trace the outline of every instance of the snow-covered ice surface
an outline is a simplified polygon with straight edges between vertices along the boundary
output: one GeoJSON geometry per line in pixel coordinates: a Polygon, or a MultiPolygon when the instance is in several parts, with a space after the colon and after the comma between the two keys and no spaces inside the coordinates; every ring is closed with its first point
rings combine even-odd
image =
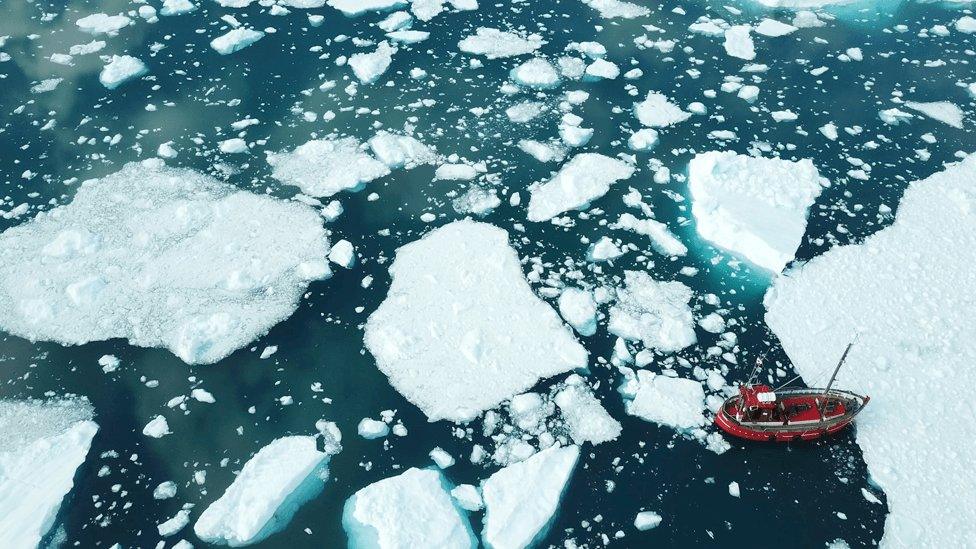
{"type": "Polygon", "coordinates": [[[971,391],[976,376],[971,366],[976,358],[976,325],[973,315],[976,274],[972,267],[976,238],[976,155],[908,187],[892,225],[859,244],[835,248],[778,278],[766,297],[767,319],[801,374],[810,379],[819,378],[852,339],[857,338],[837,383],[872,398],[859,420],[856,436],[873,480],[887,494],[889,509],[882,546],[890,547],[964,547],[974,542],[970,525],[976,522],[976,508],[971,497],[976,493],[976,480],[959,469],[976,460],[976,425],[972,422],[971,391]]]}
{"type": "Polygon", "coordinates": [[[689,165],[689,184],[697,230],[702,237],[734,253],[740,254],[757,265],[776,273],[780,272],[793,258],[806,229],[808,211],[826,183],[809,158],[798,162],[771,158],[758,158],[727,152],[712,151],[696,155],[689,165]]]}
{"type": "Polygon", "coordinates": [[[528,547],[538,541],[545,532],[560,505],[563,495],[576,467],[580,452],[579,446],[558,447],[554,446],[538,453],[524,461],[506,467],[496,472],[482,482],[482,491],[485,507],[484,527],[481,535],[485,546],[494,549],[512,549],[528,547]]]}
{"type": "Polygon", "coordinates": [[[12,548],[24,548],[37,547],[54,524],[62,503],[72,490],[76,471],[85,461],[98,426],[92,419],[93,409],[87,401],[76,399],[42,401],[28,400],[0,400],[0,546],[12,548]]]}
{"type": "Polygon", "coordinates": [[[528,220],[533,221],[545,221],[567,210],[583,208],[592,201],[606,194],[613,183],[629,178],[634,172],[634,167],[620,160],[596,153],[583,153],[574,157],[568,162],[550,179],[532,189],[528,209],[528,220]]]}
{"type": "Polygon", "coordinates": [[[284,528],[301,505],[321,492],[328,477],[328,464],[332,456],[341,451],[338,436],[328,431],[317,436],[326,437],[319,450],[315,436],[288,436],[276,439],[263,448],[247,461],[233,482],[222,495],[204,510],[194,524],[194,533],[203,540],[211,543],[236,547],[253,544],[284,528]]]}
{"type": "Polygon", "coordinates": [[[349,546],[359,549],[406,549],[418,547],[437,547],[447,549],[475,548],[478,544],[466,515],[451,497],[451,487],[437,470],[410,468],[402,473],[379,481],[360,489],[347,500],[343,510],[342,521],[349,540],[349,546]]]}
{"type": "Polygon", "coordinates": [[[346,137],[333,139],[321,139],[309,141],[289,152],[270,153],[266,159],[273,169],[272,176],[284,183],[297,186],[306,194],[317,197],[329,197],[342,191],[362,189],[366,183],[389,174],[390,170],[387,165],[368,154],[360,143],[353,138],[346,137]]]}
{"type": "Polygon", "coordinates": [[[634,378],[628,381],[621,389],[627,400],[626,409],[629,414],[680,430],[686,430],[700,427],[705,424],[704,409],[704,392],[700,383],[692,379],[686,379],[653,373],[645,370],[638,370],[634,378]]]}
{"type": "Polygon", "coordinates": [[[507,232],[491,225],[470,221],[458,221],[437,229],[398,250],[390,271],[393,282],[383,304],[369,316],[365,329],[365,344],[392,385],[433,420],[466,421],[535,384],[540,379],[587,365],[587,353],[551,307],[536,297],[524,279],[516,252],[509,245],[507,232]]]}
{"type": "Polygon", "coordinates": [[[666,352],[678,351],[696,342],[693,318],[689,303],[693,294],[690,288],[680,282],[655,280],[644,271],[625,271],[625,285],[617,289],[616,301],[610,310],[608,332],[628,340],[640,342],[646,347],[666,352]]]}
{"type": "Polygon", "coordinates": [[[52,340],[69,346],[113,338],[126,338],[135,346],[168,348],[187,363],[213,363],[252,341],[292,313],[309,282],[327,276],[328,241],[315,212],[304,206],[244,192],[192,170],[167,168],[157,161],[129,164],[114,174],[84,183],[69,204],[39,214],[32,220],[0,234],[0,326],[5,331],[35,340],[52,340]]]}

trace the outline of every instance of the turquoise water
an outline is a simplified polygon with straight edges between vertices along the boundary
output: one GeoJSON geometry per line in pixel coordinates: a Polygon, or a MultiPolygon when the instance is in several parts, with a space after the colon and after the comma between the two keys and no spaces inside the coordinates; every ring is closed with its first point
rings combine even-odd
{"type": "MultiPolygon", "coordinates": [[[[703,100],[710,113],[663,131],[654,152],[637,154],[638,173],[592,205],[606,211],[567,229],[548,224],[526,224],[524,206],[512,207],[506,201],[483,219],[511,231],[518,253],[556,265],[586,256],[586,243],[610,232],[598,223],[625,211],[619,197],[632,185],[692,251],[680,261],[636,262],[632,252],[609,268],[616,277],[628,269],[647,268],[660,280],[680,279],[701,293],[713,292],[730,303],[740,324],[739,364],[751,364],[757,353],[768,352],[792,376],[786,358],[762,321],[767,276],[697,238],[684,182],[652,183],[647,159],[657,158],[678,175],[696,151],[759,148],[786,158],[810,158],[831,183],[815,204],[797,259],[804,260],[877,231],[893,219],[878,206],[895,208],[906,183],[937,171],[958,152],[976,149],[973,133],[926,119],[888,127],[877,116],[896,92],[919,101],[951,100],[971,114],[973,101],[957,83],[972,81],[973,35],[918,36],[920,30],[951,23],[962,14],[939,4],[911,4],[846,8],[835,21],[776,39],[755,36],[758,63],[768,64],[754,105],[719,90],[714,101],[701,95],[738,71],[744,63],[726,56],[721,39],[688,34],[687,27],[703,14],[733,22],[757,22],[760,14],[789,22],[791,14],[737,2],[648,4],[650,17],[609,23],[575,0],[547,2],[484,2],[477,12],[447,13],[413,28],[431,31],[431,39],[398,52],[381,85],[361,86],[352,98],[342,92],[352,71],[332,60],[357,51],[351,41],[332,42],[340,34],[378,39],[377,13],[350,20],[324,7],[325,25],[313,29],[300,9],[287,16],[270,16],[257,5],[234,11],[203,0],[200,11],[126,28],[101,53],[130,53],[146,60],[151,76],[108,92],[98,82],[98,54],[76,58],[74,67],[55,66],[43,58],[92,39],[74,29],[74,19],[96,12],[116,13],[132,6],[124,2],[3,2],[0,29],[12,60],[0,64],[0,174],[7,208],[27,201],[32,212],[17,219],[0,219],[0,230],[23,223],[39,210],[70,201],[79,181],[111,173],[127,162],[152,156],[161,142],[174,141],[181,154],[169,164],[195,168],[255,192],[291,197],[297,191],[272,180],[261,150],[278,151],[333,132],[366,140],[380,126],[394,130],[413,123],[421,140],[443,152],[487,162],[502,191],[522,191],[556,167],[534,161],[512,145],[520,139],[554,137],[558,114],[552,112],[522,127],[508,122],[503,110],[527,95],[506,96],[497,90],[518,59],[493,60],[474,70],[455,44],[478,26],[523,28],[548,40],[540,53],[556,55],[571,41],[598,40],[625,71],[634,59],[645,75],[633,81],[574,82],[536,96],[552,105],[564,90],[585,89],[591,98],[573,111],[597,132],[584,150],[616,155],[638,125],[629,108],[649,90],[662,91],[680,105],[703,100]],[[228,12],[255,28],[275,27],[277,32],[232,56],[220,56],[208,47],[228,12]],[[220,155],[215,144],[235,134],[229,124],[249,115],[262,121],[247,136],[268,141],[251,156],[220,155]],[[650,23],[679,44],[670,54],[636,49],[632,40],[650,23]],[[830,143],[816,129],[829,121],[863,130],[830,143]],[[848,154],[872,165],[870,181],[850,179],[848,154]],[[56,76],[66,78],[54,92],[30,94],[32,82],[56,76]],[[866,60],[843,64],[826,56],[861,47],[866,60]],[[797,123],[774,123],[767,111],[786,109],[801,115],[797,123]],[[724,144],[705,137],[712,130],[734,130],[740,139],[724,144]],[[685,265],[702,272],[691,280],[676,274],[685,265]],[[406,75],[421,66],[430,77],[416,82],[406,75]],[[407,107],[422,98],[436,101],[430,108],[407,107]],[[330,93],[317,90],[326,79],[339,83],[330,93]],[[301,110],[319,113],[315,123],[302,120],[301,110]],[[468,111],[475,106],[492,109],[481,118],[468,111]],[[924,147],[932,156],[924,162],[913,152],[924,147]],[[117,133],[123,137],[117,146],[102,142],[117,133]],[[928,131],[938,139],[934,145],[919,140],[928,131]],[[821,65],[830,69],[818,77],[808,72],[821,65]],[[946,65],[926,67],[924,62],[941,59],[946,65]],[[687,198],[676,203],[664,190],[687,198]],[[151,56],[154,42],[167,46],[151,56]],[[79,145],[82,134],[97,142],[79,145]],[[41,13],[60,14],[42,22],[41,13]],[[40,129],[53,117],[54,129],[40,129]]],[[[328,228],[355,243],[363,261],[312,287],[294,315],[247,348],[212,366],[188,366],[164,350],[135,348],[120,340],[70,347],[0,337],[0,397],[41,397],[47,393],[84,395],[93,402],[101,429],[60,517],[68,542],[83,547],[154,546],[157,525],[187,502],[203,507],[220,495],[244,460],[277,436],[309,432],[319,417],[336,421],[345,435],[324,493],[303,507],[286,530],[262,542],[261,547],[340,546],[346,543],[340,522],[342,504],[355,490],[410,466],[427,466],[434,445],[464,458],[472,444],[454,437],[451,424],[433,423],[392,389],[363,347],[361,325],[382,300],[389,285],[388,264],[396,248],[455,218],[450,193],[467,187],[457,182],[431,183],[433,167],[421,167],[372,182],[365,192],[339,195],[346,212],[328,228]],[[174,435],[153,441],[140,432],[172,396],[187,393],[193,376],[215,395],[218,404],[192,406],[190,415],[166,414],[174,435]],[[359,420],[393,408],[411,434],[368,442],[354,435],[359,420]],[[151,489],[166,479],[181,486],[176,499],[155,502],[151,489]],[[96,360],[105,353],[120,357],[122,369],[103,375],[96,360]],[[280,347],[271,360],[257,359],[266,344],[280,347]],[[321,381],[329,404],[308,389],[321,381]],[[203,487],[191,481],[196,470],[208,471],[203,487]],[[418,219],[427,210],[440,216],[432,225],[418,219]],[[277,403],[284,394],[296,399],[290,407],[277,403]],[[366,290],[359,283],[368,274],[376,281],[366,290]]],[[[619,440],[585,450],[546,543],[602,546],[606,535],[613,546],[757,546],[821,547],[839,537],[854,547],[873,546],[882,536],[886,506],[866,502],[860,489],[871,486],[852,432],[814,444],[772,446],[739,443],[719,457],[665,429],[626,415],[615,389],[618,373],[592,361],[591,376],[601,382],[596,393],[625,430],[619,440]],[[632,527],[634,515],[645,508],[664,515],[662,526],[641,534],[632,527]],[[741,500],[727,495],[731,480],[743,486],[741,500]]],[[[462,459],[446,473],[454,483],[475,483],[492,472],[462,459]]],[[[609,358],[613,341],[603,328],[584,342],[593,357],[609,358]]],[[[700,342],[680,355],[700,357],[716,336],[699,332],[700,342]]],[[[745,367],[729,374],[729,382],[747,377],[745,367]]],[[[180,533],[196,543],[189,528],[180,533]]]]}

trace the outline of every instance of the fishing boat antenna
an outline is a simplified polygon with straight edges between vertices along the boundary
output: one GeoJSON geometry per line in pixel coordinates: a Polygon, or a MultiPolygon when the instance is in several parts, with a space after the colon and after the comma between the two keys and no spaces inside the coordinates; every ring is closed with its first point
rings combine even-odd
{"type": "Polygon", "coordinates": [[[765,356],[765,352],[758,356],[754,367],[746,383],[747,386],[751,386],[755,377],[758,373],[759,370],[762,365],[763,360],[765,356]]]}
{"type": "Polygon", "coordinates": [[[854,339],[848,344],[829,381],[827,386],[824,391],[823,396],[826,396],[833,384],[838,374],[840,369],[844,363],[852,347],[857,340],[859,335],[855,335],[854,339]]]}

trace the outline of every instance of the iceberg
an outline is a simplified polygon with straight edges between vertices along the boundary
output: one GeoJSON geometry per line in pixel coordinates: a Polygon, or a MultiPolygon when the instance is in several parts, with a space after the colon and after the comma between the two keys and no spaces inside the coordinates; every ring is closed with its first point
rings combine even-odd
{"type": "Polygon", "coordinates": [[[466,516],[452,498],[449,486],[441,473],[435,470],[411,468],[398,475],[381,480],[362,488],[347,500],[343,508],[342,523],[349,539],[348,546],[357,549],[411,549],[419,547],[435,547],[441,549],[465,549],[477,547],[477,542],[466,516]]]}
{"type": "Polygon", "coordinates": [[[498,471],[482,482],[481,486],[485,509],[484,527],[482,537],[485,547],[491,549],[520,549],[530,546],[544,536],[557,511],[579,457],[579,446],[560,447],[553,446],[534,455],[524,461],[510,465],[498,471]]]}
{"type": "Polygon", "coordinates": [[[778,274],[792,259],[806,230],[807,212],[827,183],[810,160],[806,159],[797,162],[779,159],[759,158],[727,152],[712,151],[696,155],[689,164],[689,187],[692,197],[692,211],[699,235],[719,246],[742,256],[760,267],[778,274]]]}
{"type": "Polygon", "coordinates": [[[289,436],[278,438],[262,448],[247,461],[236,478],[223,494],[206,508],[194,525],[194,531],[199,538],[209,543],[222,544],[237,547],[259,542],[284,528],[301,505],[318,495],[328,477],[328,465],[331,457],[340,451],[338,429],[329,429],[315,436],[289,436]],[[324,437],[323,451],[317,448],[317,437],[324,437]]]}
{"type": "Polygon", "coordinates": [[[394,388],[424,412],[430,420],[469,421],[482,412],[533,386],[539,379],[586,366],[588,355],[553,309],[535,295],[524,278],[517,253],[509,245],[507,231],[488,224],[466,220],[450,223],[399,249],[391,267],[392,285],[383,303],[369,316],[365,328],[365,344],[394,388]]]}
{"type": "Polygon", "coordinates": [[[114,89],[126,82],[144,75],[148,72],[148,68],[140,59],[126,55],[120,56],[114,54],[103,68],[99,75],[99,81],[108,89],[114,89]]]}
{"type": "Polygon", "coordinates": [[[574,157],[564,165],[552,179],[532,189],[528,209],[528,220],[535,222],[546,221],[565,211],[584,208],[591,202],[607,193],[612,183],[630,178],[634,172],[634,167],[624,161],[596,153],[581,153],[574,157]]]}
{"type": "Polygon", "coordinates": [[[524,55],[531,53],[538,49],[545,43],[540,36],[535,34],[526,36],[513,32],[508,32],[493,28],[479,27],[474,34],[459,41],[458,46],[461,51],[475,55],[483,55],[489,59],[509,57],[524,55]]]}
{"type": "Polygon", "coordinates": [[[680,282],[662,282],[654,280],[644,271],[625,271],[625,286],[617,289],[616,303],[610,308],[609,332],[629,341],[641,341],[645,347],[657,349],[662,352],[675,352],[695,343],[697,339],[694,329],[694,320],[689,304],[693,294],[692,290],[680,282]]]}
{"type": "Polygon", "coordinates": [[[290,152],[270,153],[266,159],[273,169],[272,176],[285,184],[297,186],[307,195],[323,198],[329,197],[343,191],[358,191],[367,183],[390,173],[390,167],[366,153],[356,139],[347,137],[318,139],[307,142],[290,152]]]}
{"type": "Polygon", "coordinates": [[[976,424],[963,418],[972,418],[972,389],[976,381],[976,348],[973,294],[976,278],[973,267],[976,238],[976,154],[907,188],[893,224],[858,244],[834,248],[777,278],[765,297],[767,323],[777,335],[799,374],[808,379],[821,378],[855,335],[859,334],[836,385],[874,398],[859,417],[856,433],[872,482],[885,491],[889,509],[881,547],[963,547],[972,543],[972,524],[976,524],[976,507],[972,502],[976,477],[959,471],[962,464],[976,462],[976,424]]]}
{"type": "Polygon", "coordinates": [[[189,364],[214,363],[266,333],[275,324],[291,315],[310,281],[328,276],[328,241],[319,214],[308,206],[245,192],[193,170],[168,168],[157,159],[128,164],[115,174],[82,183],[72,202],[38,214],[35,218],[0,234],[0,329],[21,337],[73,345],[122,337],[138,347],[165,347],[189,364]]]}
{"type": "Polygon", "coordinates": [[[625,401],[625,407],[628,414],[682,431],[702,427],[706,422],[704,417],[705,397],[701,384],[694,380],[668,376],[654,373],[646,370],[638,370],[635,376],[631,376],[621,388],[625,401]]]}
{"type": "Polygon", "coordinates": [[[26,401],[0,400],[0,546],[7,548],[37,548],[53,525],[63,501],[73,488],[76,471],[84,462],[99,426],[92,420],[93,408],[81,398],[45,401],[26,401]]]}

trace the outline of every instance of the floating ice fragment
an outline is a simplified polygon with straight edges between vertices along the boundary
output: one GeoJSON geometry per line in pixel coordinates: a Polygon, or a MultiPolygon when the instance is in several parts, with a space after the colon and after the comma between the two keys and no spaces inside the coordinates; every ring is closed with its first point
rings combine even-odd
{"type": "Polygon", "coordinates": [[[521,64],[512,70],[510,74],[511,79],[522,86],[538,89],[546,89],[554,87],[558,85],[560,81],[559,73],[556,70],[549,62],[541,58],[534,58],[521,64]]]}
{"type": "Polygon", "coordinates": [[[537,298],[525,281],[517,254],[508,244],[508,233],[491,225],[460,220],[430,232],[421,239],[401,247],[390,270],[393,281],[387,297],[366,323],[365,344],[393,386],[432,420],[466,421],[535,384],[539,379],[586,365],[588,355],[549,306],[537,298]]]}
{"type": "Polygon", "coordinates": [[[238,51],[258,41],[264,37],[266,33],[251,29],[240,27],[231,30],[224,34],[214,39],[210,43],[210,47],[222,55],[228,55],[238,51]]]}
{"type": "Polygon", "coordinates": [[[144,63],[137,58],[126,55],[121,56],[113,55],[100,73],[99,80],[105,87],[111,90],[130,80],[137,78],[147,73],[148,69],[144,63]]]}
{"type": "Polygon", "coordinates": [[[76,24],[81,31],[94,35],[101,34],[106,34],[110,36],[116,35],[118,31],[132,23],[131,19],[123,14],[111,16],[103,13],[97,13],[77,20],[76,24]]]}
{"type": "Polygon", "coordinates": [[[474,35],[469,36],[459,41],[458,46],[461,51],[476,55],[483,55],[490,59],[525,55],[533,52],[541,47],[545,43],[539,35],[535,34],[525,36],[514,32],[507,32],[493,28],[479,27],[474,35]]]}
{"type": "Polygon", "coordinates": [[[363,151],[358,141],[353,138],[328,138],[309,141],[290,152],[273,153],[268,155],[267,161],[273,168],[272,176],[286,184],[298,186],[307,195],[318,197],[329,197],[339,192],[348,190],[353,191],[360,190],[366,183],[390,173],[389,167],[363,151]]]}
{"type": "Polygon", "coordinates": [[[610,310],[608,332],[630,341],[641,341],[646,347],[656,349],[663,352],[676,352],[696,342],[693,317],[688,304],[693,294],[690,288],[679,282],[660,282],[653,279],[645,271],[625,271],[625,286],[617,290],[617,302],[610,310]]]}
{"type": "Polygon", "coordinates": [[[725,39],[724,46],[726,53],[730,56],[746,60],[753,60],[756,55],[753,42],[750,33],[752,29],[749,25],[737,25],[729,28],[724,32],[725,39]]]}
{"type": "Polygon", "coordinates": [[[386,41],[382,41],[372,53],[356,53],[349,57],[348,63],[354,73],[361,83],[366,84],[374,83],[389,67],[392,62],[393,54],[397,52],[397,48],[391,45],[386,41]]]}
{"type": "Polygon", "coordinates": [[[597,153],[581,153],[566,163],[552,179],[536,186],[532,189],[528,209],[528,220],[536,222],[545,221],[565,211],[584,208],[592,201],[603,196],[609,189],[611,184],[631,177],[635,168],[626,162],[597,153]]]}
{"type": "Polygon", "coordinates": [[[695,218],[699,234],[704,238],[726,249],[744,256],[756,265],[777,273],[792,259],[806,230],[807,212],[827,183],[810,160],[796,162],[779,159],[758,158],[727,152],[712,151],[695,155],[689,166],[689,186],[693,201],[692,212],[695,218]]]}
{"type": "Polygon", "coordinates": [[[671,427],[680,431],[686,431],[705,425],[704,408],[704,392],[700,383],[694,380],[656,374],[647,370],[638,370],[635,375],[626,381],[621,390],[625,398],[625,406],[627,413],[648,421],[671,427]]]}
{"type": "Polygon", "coordinates": [[[670,102],[665,95],[653,91],[648,93],[644,101],[635,104],[634,109],[635,115],[642,125],[654,128],[661,128],[670,126],[687,120],[691,114],[682,110],[676,105],[670,102]]]}
{"type": "Polygon", "coordinates": [[[591,292],[575,288],[565,288],[560,295],[558,302],[559,310],[562,317],[582,335],[587,336],[593,335],[596,331],[596,318],[597,312],[596,305],[591,292]]]}
{"type": "Polygon", "coordinates": [[[958,106],[950,102],[945,101],[937,102],[920,102],[908,101],[904,103],[906,107],[922,113],[928,117],[956,128],[962,128],[964,112],[958,106]]]}
{"type": "Polygon", "coordinates": [[[371,11],[383,11],[397,9],[407,5],[407,0],[327,0],[327,4],[348,16],[356,16],[371,11]]]}
{"type": "Polygon", "coordinates": [[[651,511],[645,511],[637,514],[634,521],[634,527],[640,531],[650,530],[659,526],[662,521],[662,517],[658,513],[651,511]]]}
{"type": "Polygon", "coordinates": [[[142,433],[146,436],[153,438],[160,438],[172,433],[169,429],[168,423],[165,417],[160,415],[157,415],[144,426],[142,433]]]}
{"type": "Polygon", "coordinates": [[[629,19],[646,16],[650,14],[650,10],[643,6],[621,0],[582,0],[583,3],[598,11],[601,17],[609,19],[616,18],[622,18],[629,19]]]}

